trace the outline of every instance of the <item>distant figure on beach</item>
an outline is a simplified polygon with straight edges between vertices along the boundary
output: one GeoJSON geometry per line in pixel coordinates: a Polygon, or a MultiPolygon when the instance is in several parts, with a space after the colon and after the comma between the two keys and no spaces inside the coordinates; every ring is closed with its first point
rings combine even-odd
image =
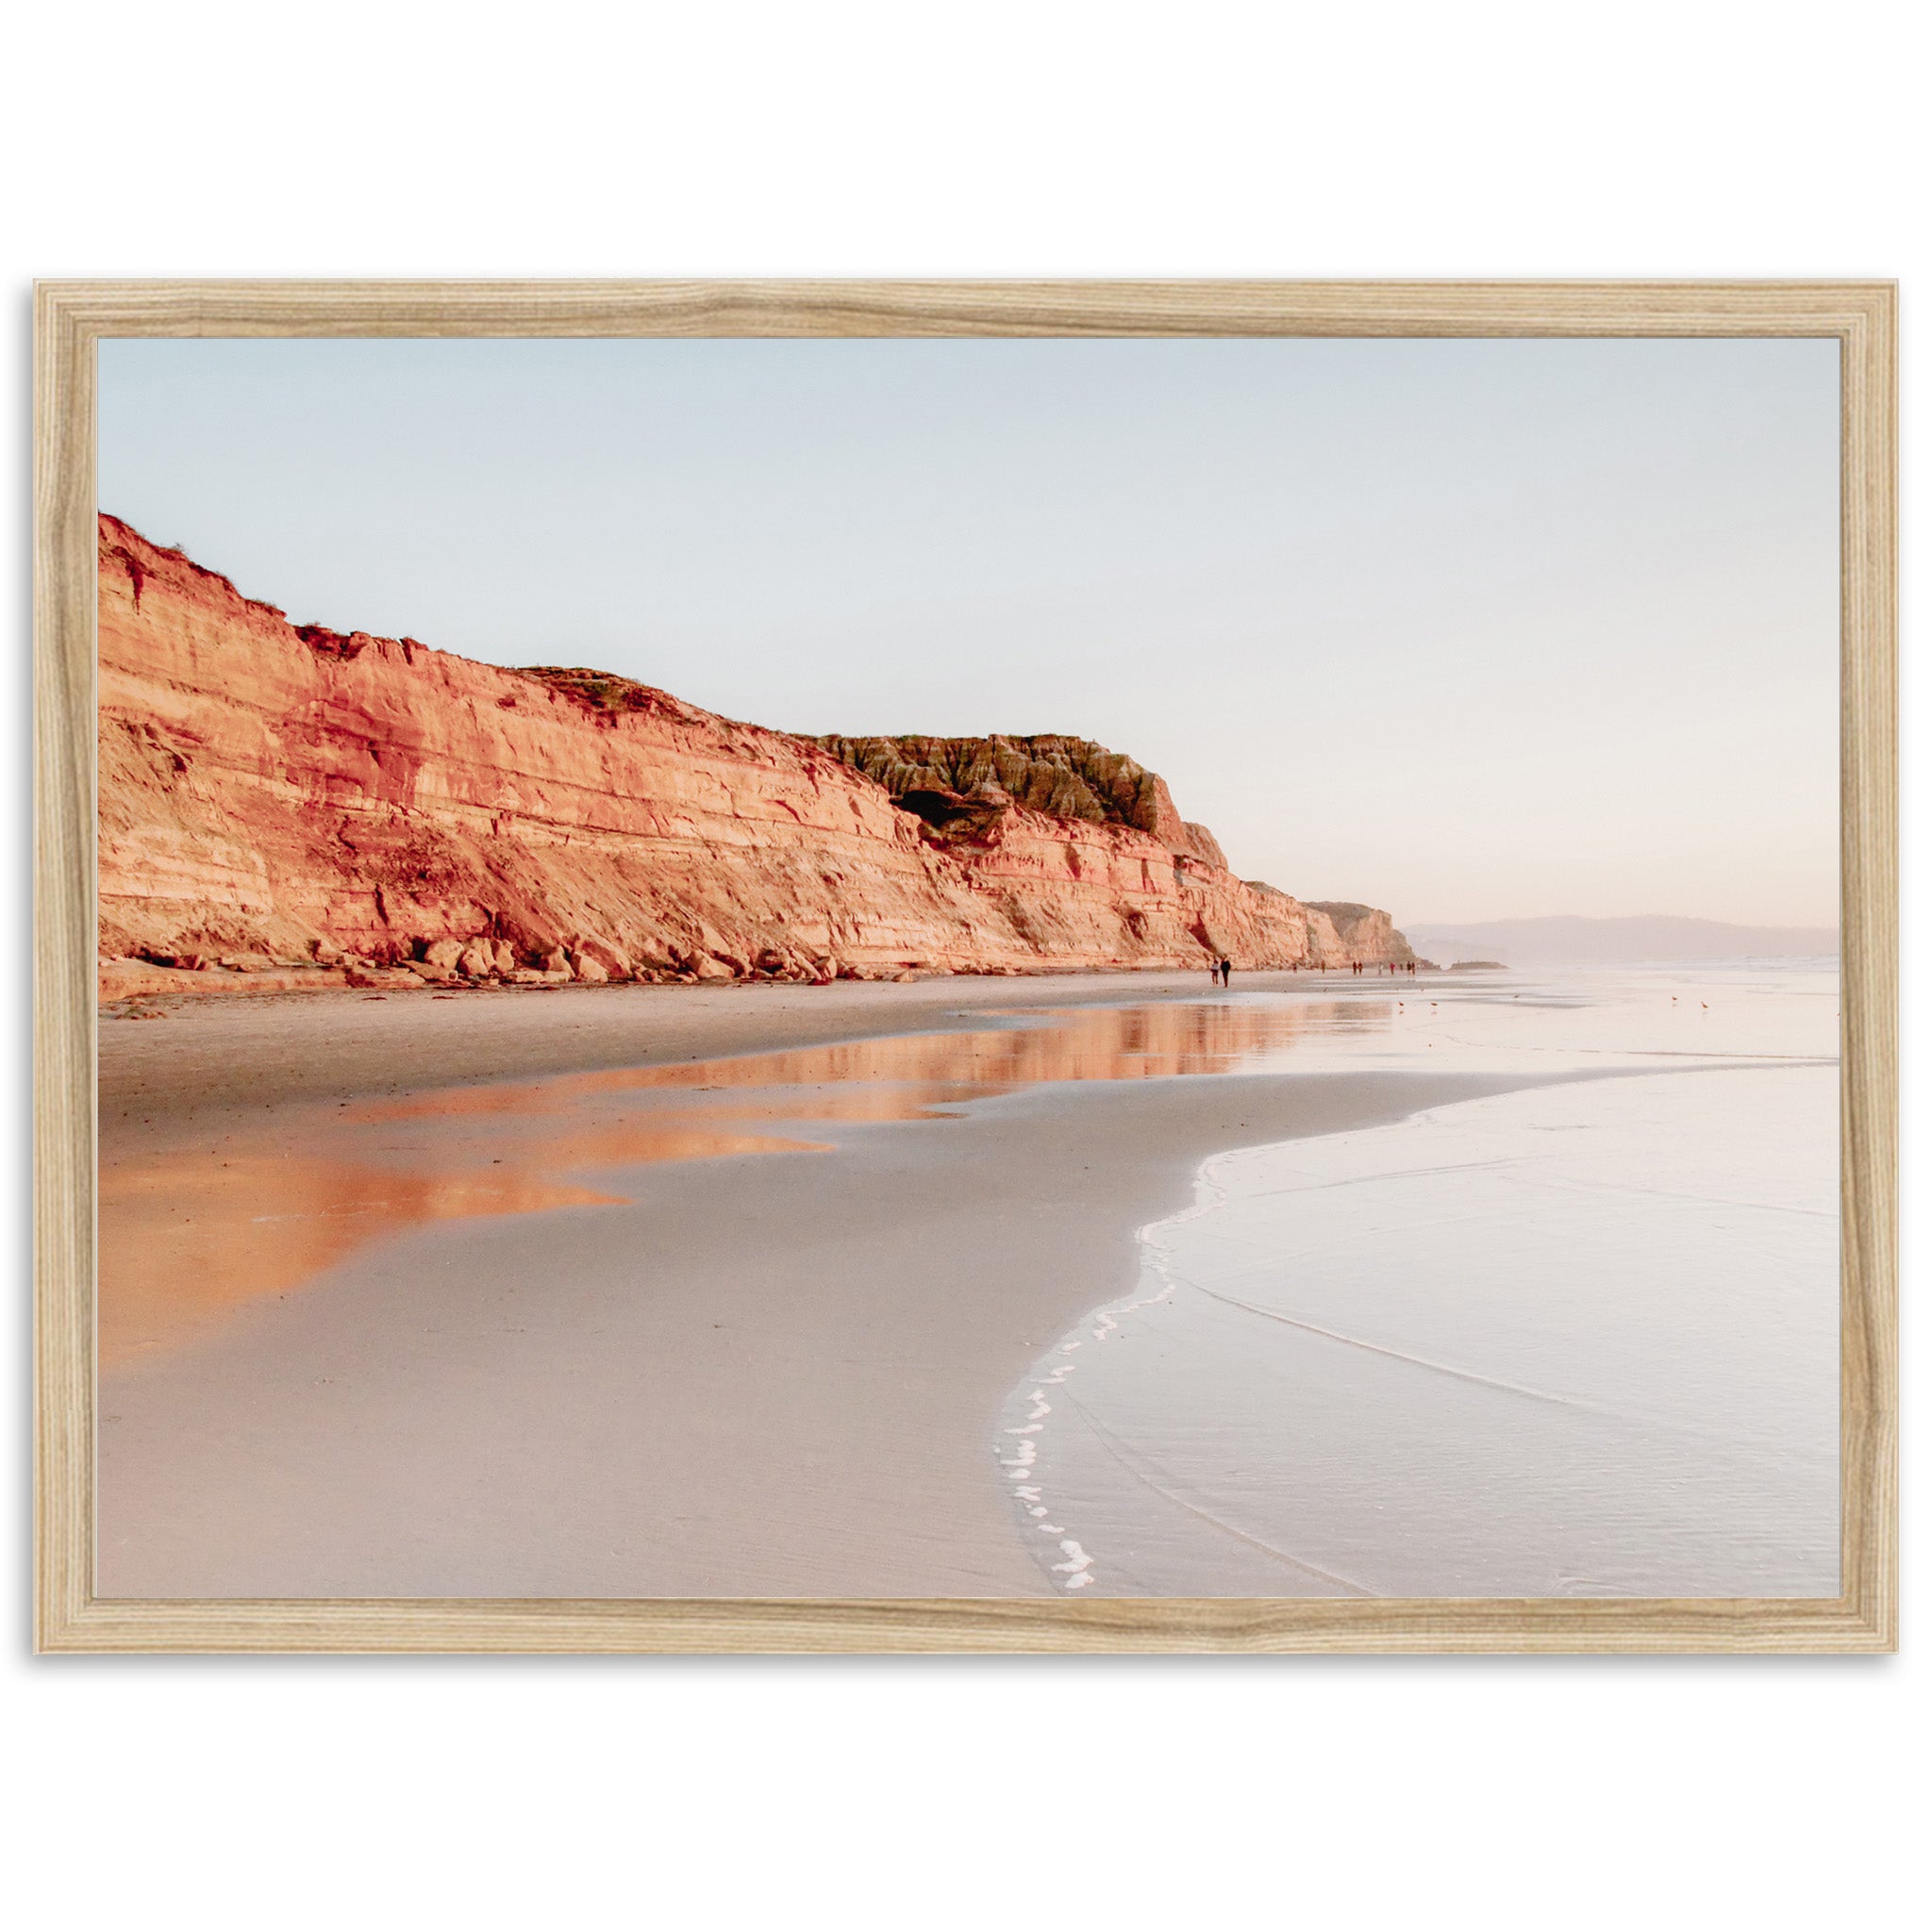
{"type": "Polygon", "coordinates": [[[1224,957],[1219,963],[1219,973],[1222,983],[1224,989],[1229,986],[1231,979],[1231,961],[1224,957]]]}

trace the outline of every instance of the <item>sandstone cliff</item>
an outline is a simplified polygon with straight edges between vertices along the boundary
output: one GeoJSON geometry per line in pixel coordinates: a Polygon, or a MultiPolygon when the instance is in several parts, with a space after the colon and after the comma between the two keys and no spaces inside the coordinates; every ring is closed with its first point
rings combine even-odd
{"type": "Polygon", "coordinates": [[[1169,851],[1225,870],[1225,858],[1208,827],[1181,821],[1164,780],[1130,758],[1083,740],[1046,735],[975,739],[824,737],[816,741],[883,785],[897,804],[940,830],[981,822],[1013,806],[1059,819],[1125,826],[1146,832],[1169,851]]]}
{"type": "Polygon", "coordinates": [[[1206,830],[1181,822],[1162,781],[1129,759],[1071,738],[815,741],[722,719],[648,687],[590,670],[491,668],[415,642],[295,625],[211,572],[104,515],[100,521],[100,946],[104,959],[163,962],[169,983],[208,984],[244,971],[315,978],[702,978],[1200,966],[1217,953],[1246,968],[1408,957],[1384,913],[1341,930],[1329,912],[1234,877],[1206,830]]]}
{"type": "Polygon", "coordinates": [[[1366,961],[1396,960],[1407,961],[1415,957],[1405,936],[1394,928],[1390,914],[1384,910],[1348,902],[1308,902],[1308,911],[1325,915],[1333,925],[1342,953],[1349,958],[1366,961]]]}

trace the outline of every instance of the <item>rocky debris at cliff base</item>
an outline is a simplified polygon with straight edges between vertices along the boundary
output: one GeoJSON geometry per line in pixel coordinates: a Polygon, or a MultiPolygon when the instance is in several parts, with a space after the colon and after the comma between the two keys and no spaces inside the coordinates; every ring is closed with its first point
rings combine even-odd
{"type": "Polygon", "coordinates": [[[97,1000],[104,1005],[126,998],[163,993],[214,994],[219,993],[258,994],[341,988],[348,983],[343,972],[311,966],[236,974],[212,963],[192,969],[165,965],[139,958],[114,958],[98,960],[96,974],[97,1000]]]}
{"type": "Polygon", "coordinates": [[[376,989],[406,989],[428,983],[419,973],[407,968],[392,968],[353,964],[344,969],[343,978],[346,985],[353,988],[376,989]]]}

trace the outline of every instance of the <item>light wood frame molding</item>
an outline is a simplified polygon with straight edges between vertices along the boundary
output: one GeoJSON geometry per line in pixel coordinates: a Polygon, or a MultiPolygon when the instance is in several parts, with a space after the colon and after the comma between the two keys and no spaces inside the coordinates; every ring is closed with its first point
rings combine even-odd
{"type": "Polygon", "coordinates": [[[1897,285],[1885,281],[1399,282],[1120,281],[55,281],[36,292],[36,1640],[48,1652],[1884,1652],[1897,1647],[1897,285]],[[895,337],[895,336],[1835,337],[1841,345],[1841,578],[1842,966],[1841,1595],[1829,1599],[498,1600],[117,1601],[93,1594],[93,1271],[95,1246],[95,345],[104,337],[895,337]]]}

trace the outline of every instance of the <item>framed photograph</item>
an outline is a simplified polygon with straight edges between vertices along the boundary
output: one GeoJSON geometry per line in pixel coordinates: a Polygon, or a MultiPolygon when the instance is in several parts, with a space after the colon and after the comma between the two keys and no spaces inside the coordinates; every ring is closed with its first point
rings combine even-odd
{"type": "Polygon", "coordinates": [[[1889,283],[51,283],[38,290],[37,1638],[45,1651],[1882,1652],[1896,1633],[1895,290],[1889,283]]]}

